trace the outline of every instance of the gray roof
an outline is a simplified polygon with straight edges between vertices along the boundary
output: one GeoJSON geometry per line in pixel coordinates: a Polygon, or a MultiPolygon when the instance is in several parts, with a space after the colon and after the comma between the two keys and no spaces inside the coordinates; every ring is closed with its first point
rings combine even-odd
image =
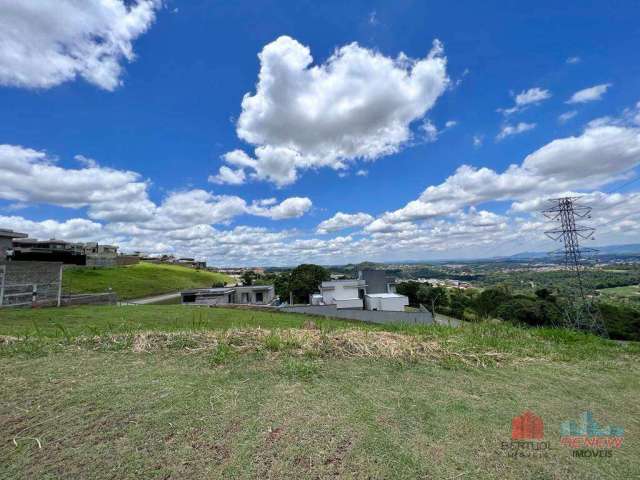
{"type": "Polygon", "coordinates": [[[181,291],[181,294],[198,293],[208,293],[216,295],[223,295],[229,293],[233,293],[235,290],[235,288],[219,287],[214,288],[204,288],[185,290],[181,291]]]}
{"type": "Polygon", "coordinates": [[[24,233],[16,232],[12,230],[6,229],[1,229],[0,227],[0,237],[11,238],[11,239],[16,238],[24,238],[28,237],[28,234],[24,233]]]}

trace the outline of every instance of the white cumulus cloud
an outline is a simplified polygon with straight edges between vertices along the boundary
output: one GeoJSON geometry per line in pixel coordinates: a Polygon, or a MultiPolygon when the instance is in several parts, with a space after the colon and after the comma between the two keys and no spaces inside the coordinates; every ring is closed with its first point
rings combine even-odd
{"type": "Polygon", "coordinates": [[[135,58],[132,42],[149,28],[155,18],[155,12],[161,5],[160,0],[139,0],[135,2],[126,2],[122,0],[35,0],[0,0],[0,85],[34,88],[50,88],[79,76],[103,89],[114,90],[121,82],[123,60],[131,61],[135,58]]]}
{"type": "MultiPolygon", "coordinates": [[[[314,65],[310,49],[290,37],[283,36],[265,46],[259,55],[260,71],[255,93],[247,93],[242,100],[242,111],[237,122],[237,136],[255,147],[252,156],[235,151],[223,156],[223,160],[239,169],[249,169],[253,178],[272,182],[281,187],[296,182],[300,170],[324,167],[343,170],[348,163],[358,159],[371,160],[397,152],[411,137],[410,125],[424,116],[444,92],[449,82],[446,71],[446,62],[441,45],[437,40],[427,57],[413,60],[402,53],[395,59],[353,43],[338,48],[326,62],[314,65]]],[[[217,178],[221,181],[232,177],[227,172],[217,178]]],[[[237,170],[232,178],[240,178],[237,170]]]]}
{"type": "Polygon", "coordinates": [[[430,186],[416,199],[406,204],[403,208],[386,213],[369,226],[369,230],[386,230],[393,224],[428,219],[451,214],[467,206],[474,206],[490,201],[521,200],[542,195],[556,194],[573,189],[585,190],[595,188],[619,179],[640,164],[640,128],[613,124],[590,124],[581,135],[568,137],[554,140],[527,156],[520,165],[511,165],[501,173],[486,167],[478,168],[467,165],[462,166],[441,184],[430,186]]]}
{"type": "Polygon", "coordinates": [[[95,241],[99,240],[104,243],[104,234],[103,226],[99,223],[81,218],[70,219],[63,222],[55,220],[34,221],[18,216],[4,216],[0,215],[0,228],[5,228],[24,233],[28,233],[31,238],[48,239],[54,238],[80,242],[95,241]]]}
{"type": "Polygon", "coordinates": [[[361,213],[350,214],[341,212],[337,212],[334,216],[320,223],[317,227],[316,231],[320,234],[325,234],[351,228],[366,225],[373,221],[373,217],[369,214],[360,212],[361,213]]]}
{"type": "Polygon", "coordinates": [[[44,152],[20,146],[0,144],[0,199],[32,203],[44,203],[72,208],[89,207],[89,215],[92,219],[115,221],[139,221],[151,218],[155,205],[148,199],[147,192],[148,183],[141,180],[140,175],[135,172],[104,167],[80,157],[82,167],[74,169],[61,167],[44,152]]]}

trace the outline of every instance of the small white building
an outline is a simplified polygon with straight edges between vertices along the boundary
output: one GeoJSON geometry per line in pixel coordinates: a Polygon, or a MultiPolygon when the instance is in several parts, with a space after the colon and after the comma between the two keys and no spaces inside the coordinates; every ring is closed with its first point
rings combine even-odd
{"type": "Polygon", "coordinates": [[[313,305],[322,305],[323,303],[323,298],[321,294],[316,293],[310,295],[310,304],[313,305]]]}
{"type": "Polygon", "coordinates": [[[320,289],[322,297],[322,303],[326,305],[335,305],[339,309],[355,308],[358,309],[363,309],[363,300],[365,293],[365,280],[349,279],[347,280],[338,280],[322,282],[320,289]]]}
{"type": "Polygon", "coordinates": [[[386,311],[393,311],[402,312],[409,303],[408,297],[403,295],[392,293],[376,293],[374,294],[366,294],[364,299],[365,301],[365,307],[367,310],[386,311]]]}

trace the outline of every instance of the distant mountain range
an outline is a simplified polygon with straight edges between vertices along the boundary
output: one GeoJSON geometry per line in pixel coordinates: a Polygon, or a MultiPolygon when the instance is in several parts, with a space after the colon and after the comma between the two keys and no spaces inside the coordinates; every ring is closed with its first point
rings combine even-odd
{"type": "MultiPolygon", "coordinates": [[[[623,245],[614,245],[600,246],[592,247],[598,250],[598,255],[640,255],[640,244],[627,244],[623,245]]],[[[521,259],[529,259],[544,258],[549,256],[549,252],[522,252],[506,257],[507,258],[516,260],[521,259]]]]}

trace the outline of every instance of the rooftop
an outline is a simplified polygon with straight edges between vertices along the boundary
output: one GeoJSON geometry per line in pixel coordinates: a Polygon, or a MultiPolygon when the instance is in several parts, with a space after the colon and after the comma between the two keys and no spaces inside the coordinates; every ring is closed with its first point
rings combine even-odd
{"type": "Polygon", "coordinates": [[[352,285],[365,286],[365,280],[359,279],[344,279],[340,280],[323,281],[322,284],[323,287],[327,286],[346,285],[352,285]]]}
{"type": "Polygon", "coordinates": [[[407,298],[405,297],[407,296],[398,294],[390,293],[376,293],[374,294],[366,294],[366,296],[376,298],[407,298]]]}
{"type": "Polygon", "coordinates": [[[15,238],[24,238],[28,237],[28,234],[13,231],[13,230],[4,229],[0,228],[0,237],[10,238],[14,239],[15,238]]]}
{"type": "Polygon", "coordinates": [[[235,291],[235,287],[219,287],[215,288],[201,288],[186,290],[184,290],[180,293],[201,293],[222,294],[231,293],[235,291]]]}

